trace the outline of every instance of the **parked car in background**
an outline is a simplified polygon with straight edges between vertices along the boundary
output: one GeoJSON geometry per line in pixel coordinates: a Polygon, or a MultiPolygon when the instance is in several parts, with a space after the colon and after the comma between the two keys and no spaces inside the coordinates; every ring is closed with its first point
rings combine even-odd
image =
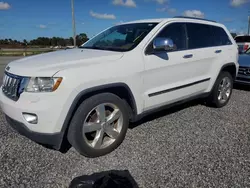
{"type": "Polygon", "coordinates": [[[9,63],[5,70],[5,75],[0,94],[0,105],[10,125],[28,138],[37,142],[56,149],[60,149],[65,139],[81,154],[88,157],[96,157],[107,154],[117,148],[124,139],[130,122],[135,121],[152,112],[161,109],[167,105],[172,105],[196,98],[202,98],[215,107],[220,108],[226,105],[230,99],[234,80],[238,71],[238,46],[225,26],[216,22],[202,19],[182,17],[176,17],[167,19],[155,19],[134,21],[114,26],[102,32],[79,47],[74,49],[53,52],[21,59],[9,63]]]}
{"type": "Polygon", "coordinates": [[[246,51],[250,46],[250,36],[246,35],[240,35],[238,36],[237,36],[234,38],[236,42],[239,47],[239,51],[242,52],[246,51]]]}
{"type": "Polygon", "coordinates": [[[239,65],[240,65],[237,77],[235,82],[237,83],[250,85],[250,48],[247,48],[249,49],[239,55],[239,65]]]}

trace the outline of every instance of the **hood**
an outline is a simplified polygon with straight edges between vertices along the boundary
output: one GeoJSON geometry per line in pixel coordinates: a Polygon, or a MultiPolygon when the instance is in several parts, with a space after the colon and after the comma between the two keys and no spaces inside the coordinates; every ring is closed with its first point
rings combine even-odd
{"type": "Polygon", "coordinates": [[[239,65],[245,67],[243,66],[247,67],[250,67],[250,55],[245,54],[241,54],[240,56],[239,54],[239,65]]]}
{"type": "Polygon", "coordinates": [[[86,66],[90,65],[94,63],[103,63],[109,61],[114,61],[122,57],[124,53],[120,52],[106,51],[102,50],[82,49],[79,48],[77,49],[61,50],[59,51],[42,54],[19,59],[12,62],[8,64],[8,69],[7,71],[13,74],[24,76],[53,76],[57,72],[64,69],[70,68],[74,66],[86,66]]]}

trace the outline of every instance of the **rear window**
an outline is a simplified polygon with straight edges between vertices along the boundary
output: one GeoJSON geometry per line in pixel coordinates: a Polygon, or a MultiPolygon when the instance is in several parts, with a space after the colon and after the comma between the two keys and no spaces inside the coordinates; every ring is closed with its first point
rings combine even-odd
{"type": "Polygon", "coordinates": [[[203,48],[217,46],[231,45],[232,43],[229,37],[222,27],[220,27],[203,24],[193,23],[187,23],[188,39],[188,48],[190,49],[203,48]]]}
{"type": "Polygon", "coordinates": [[[239,36],[235,38],[235,40],[237,43],[241,43],[250,42],[250,36],[239,36]]]}
{"type": "Polygon", "coordinates": [[[232,43],[227,34],[224,30],[223,28],[214,26],[211,26],[212,32],[213,30],[214,37],[214,41],[213,41],[215,46],[231,45],[232,43]]]}
{"type": "Polygon", "coordinates": [[[209,25],[200,24],[192,23],[187,23],[188,39],[188,45],[189,49],[192,49],[209,47],[213,46],[213,34],[209,25]]]}

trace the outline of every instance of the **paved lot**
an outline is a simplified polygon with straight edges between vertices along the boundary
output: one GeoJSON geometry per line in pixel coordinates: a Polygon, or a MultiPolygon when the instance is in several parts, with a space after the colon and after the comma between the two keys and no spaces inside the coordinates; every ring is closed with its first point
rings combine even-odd
{"type": "MultiPolygon", "coordinates": [[[[6,123],[3,114],[0,114],[0,187],[67,187],[72,178],[80,175],[112,169],[128,169],[139,185],[141,187],[214,187],[250,187],[250,93],[250,89],[238,87],[234,92],[230,103],[225,107],[221,109],[217,109],[209,108],[195,102],[191,103],[152,115],[128,131],[125,141],[117,150],[106,156],[94,159],[88,159],[81,156],[72,148],[65,154],[50,150],[38,145],[14,132],[6,123]]],[[[1,73],[2,75],[4,65],[9,59],[0,58],[1,73]]]]}

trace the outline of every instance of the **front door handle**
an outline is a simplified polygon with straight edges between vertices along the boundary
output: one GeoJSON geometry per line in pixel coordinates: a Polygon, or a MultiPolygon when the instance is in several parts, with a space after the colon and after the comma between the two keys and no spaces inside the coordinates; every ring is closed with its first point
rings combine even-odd
{"type": "Polygon", "coordinates": [[[188,58],[192,58],[193,56],[193,54],[187,54],[189,55],[184,55],[183,58],[187,59],[188,58]]]}
{"type": "Polygon", "coordinates": [[[223,51],[221,50],[216,50],[215,53],[221,53],[223,51]]]}

